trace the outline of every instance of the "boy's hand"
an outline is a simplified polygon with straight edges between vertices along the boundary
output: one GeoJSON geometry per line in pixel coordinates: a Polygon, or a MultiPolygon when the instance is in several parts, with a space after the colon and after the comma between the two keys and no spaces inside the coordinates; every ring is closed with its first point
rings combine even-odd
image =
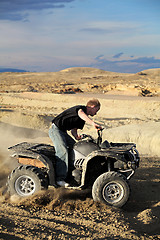
{"type": "Polygon", "coordinates": [[[102,128],[99,124],[95,123],[94,123],[93,127],[94,126],[96,130],[101,130],[102,128]]]}
{"type": "Polygon", "coordinates": [[[78,135],[74,138],[77,140],[81,140],[81,136],[79,135],[78,135]]]}

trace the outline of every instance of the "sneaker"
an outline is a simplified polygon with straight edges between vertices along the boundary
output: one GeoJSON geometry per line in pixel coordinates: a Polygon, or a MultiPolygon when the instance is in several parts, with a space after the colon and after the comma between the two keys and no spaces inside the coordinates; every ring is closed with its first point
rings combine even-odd
{"type": "Polygon", "coordinates": [[[67,188],[69,185],[69,184],[62,180],[61,181],[57,181],[57,185],[63,187],[67,188]]]}

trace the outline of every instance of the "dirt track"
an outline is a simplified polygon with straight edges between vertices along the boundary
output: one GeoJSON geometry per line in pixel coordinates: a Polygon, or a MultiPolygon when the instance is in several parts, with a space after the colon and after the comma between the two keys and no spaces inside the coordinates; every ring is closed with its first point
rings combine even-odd
{"type": "MultiPolygon", "coordinates": [[[[132,191],[129,202],[121,209],[117,209],[98,203],[93,202],[89,192],[85,191],[78,191],[50,188],[48,191],[42,192],[31,198],[26,200],[21,200],[13,196],[10,200],[7,195],[1,196],[1,204],[0,208],[1,212],[0,221],[0,239],[73,239],[142,239],[160,239],[160,224],[159,220],[160,208],[160,175],[159,171],[160,159],[142,158],[141,166],[130,183],[132,191]]],[[[1,186],[3,185],[7,174],[7,167],[5,167],[6,174],[1,167],[1,186]]]]}

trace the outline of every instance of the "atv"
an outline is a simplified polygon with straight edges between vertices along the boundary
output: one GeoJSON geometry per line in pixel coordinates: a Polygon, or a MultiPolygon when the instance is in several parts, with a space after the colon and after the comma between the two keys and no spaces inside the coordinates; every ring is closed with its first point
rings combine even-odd
{"type": "MultiPolygon", "coordinates": [[[[80,140],[74,144],[73,149],[69,149],[69,166],[68,177],[67,181],[71,184],[69,188],[82,190],[83,189],[91,189],[93,200],[114,206],[115,207],[121,207],[129,200],[130,192],[129,179],[134,175],[135,171],[139,166],[140,157],[138,152],[134,143],[110,143],[106,140],[102,142],[102,129],[97,130],[98,136],[96,140],[92,138],[92,136],[83,134],[80,140]]],[[[12,151],[11,157],[18,159],[18,165],[11,173],[8,177],[7,185],[10,195],[16,194],[21,197],[28,197],[43,189],[46,189],[50,186],[58,187],[56,184],[56,180],[55,166],[56,162],[54,145],[52,146],[47,144],[23,142],[8,148],[12,151]]]]}

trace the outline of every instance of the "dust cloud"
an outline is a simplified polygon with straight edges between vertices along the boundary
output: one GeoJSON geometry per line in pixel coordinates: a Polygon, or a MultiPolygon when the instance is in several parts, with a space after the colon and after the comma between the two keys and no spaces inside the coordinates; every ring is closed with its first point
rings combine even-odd
{"type": "MultiPolygon", "coordinates": [[[[29,141],[36,142],[42,142],[44,138],[48,135],[42,131],[29,128],[20,127],[12,125],[7,123],[2,123],[1,121],[0,126],[0,202],[2,202],[6,199],[8,199],[7,193],[7,189],[6,185],[7,179],[12,170],[17,166],[17,162],[16,159],[10,157],[11,151],[10,153],[8,149],[11,145],[12,146],[21,142],[29,141]]],[[[15,199],[15,196],[11,198],[15,199]]]]}

